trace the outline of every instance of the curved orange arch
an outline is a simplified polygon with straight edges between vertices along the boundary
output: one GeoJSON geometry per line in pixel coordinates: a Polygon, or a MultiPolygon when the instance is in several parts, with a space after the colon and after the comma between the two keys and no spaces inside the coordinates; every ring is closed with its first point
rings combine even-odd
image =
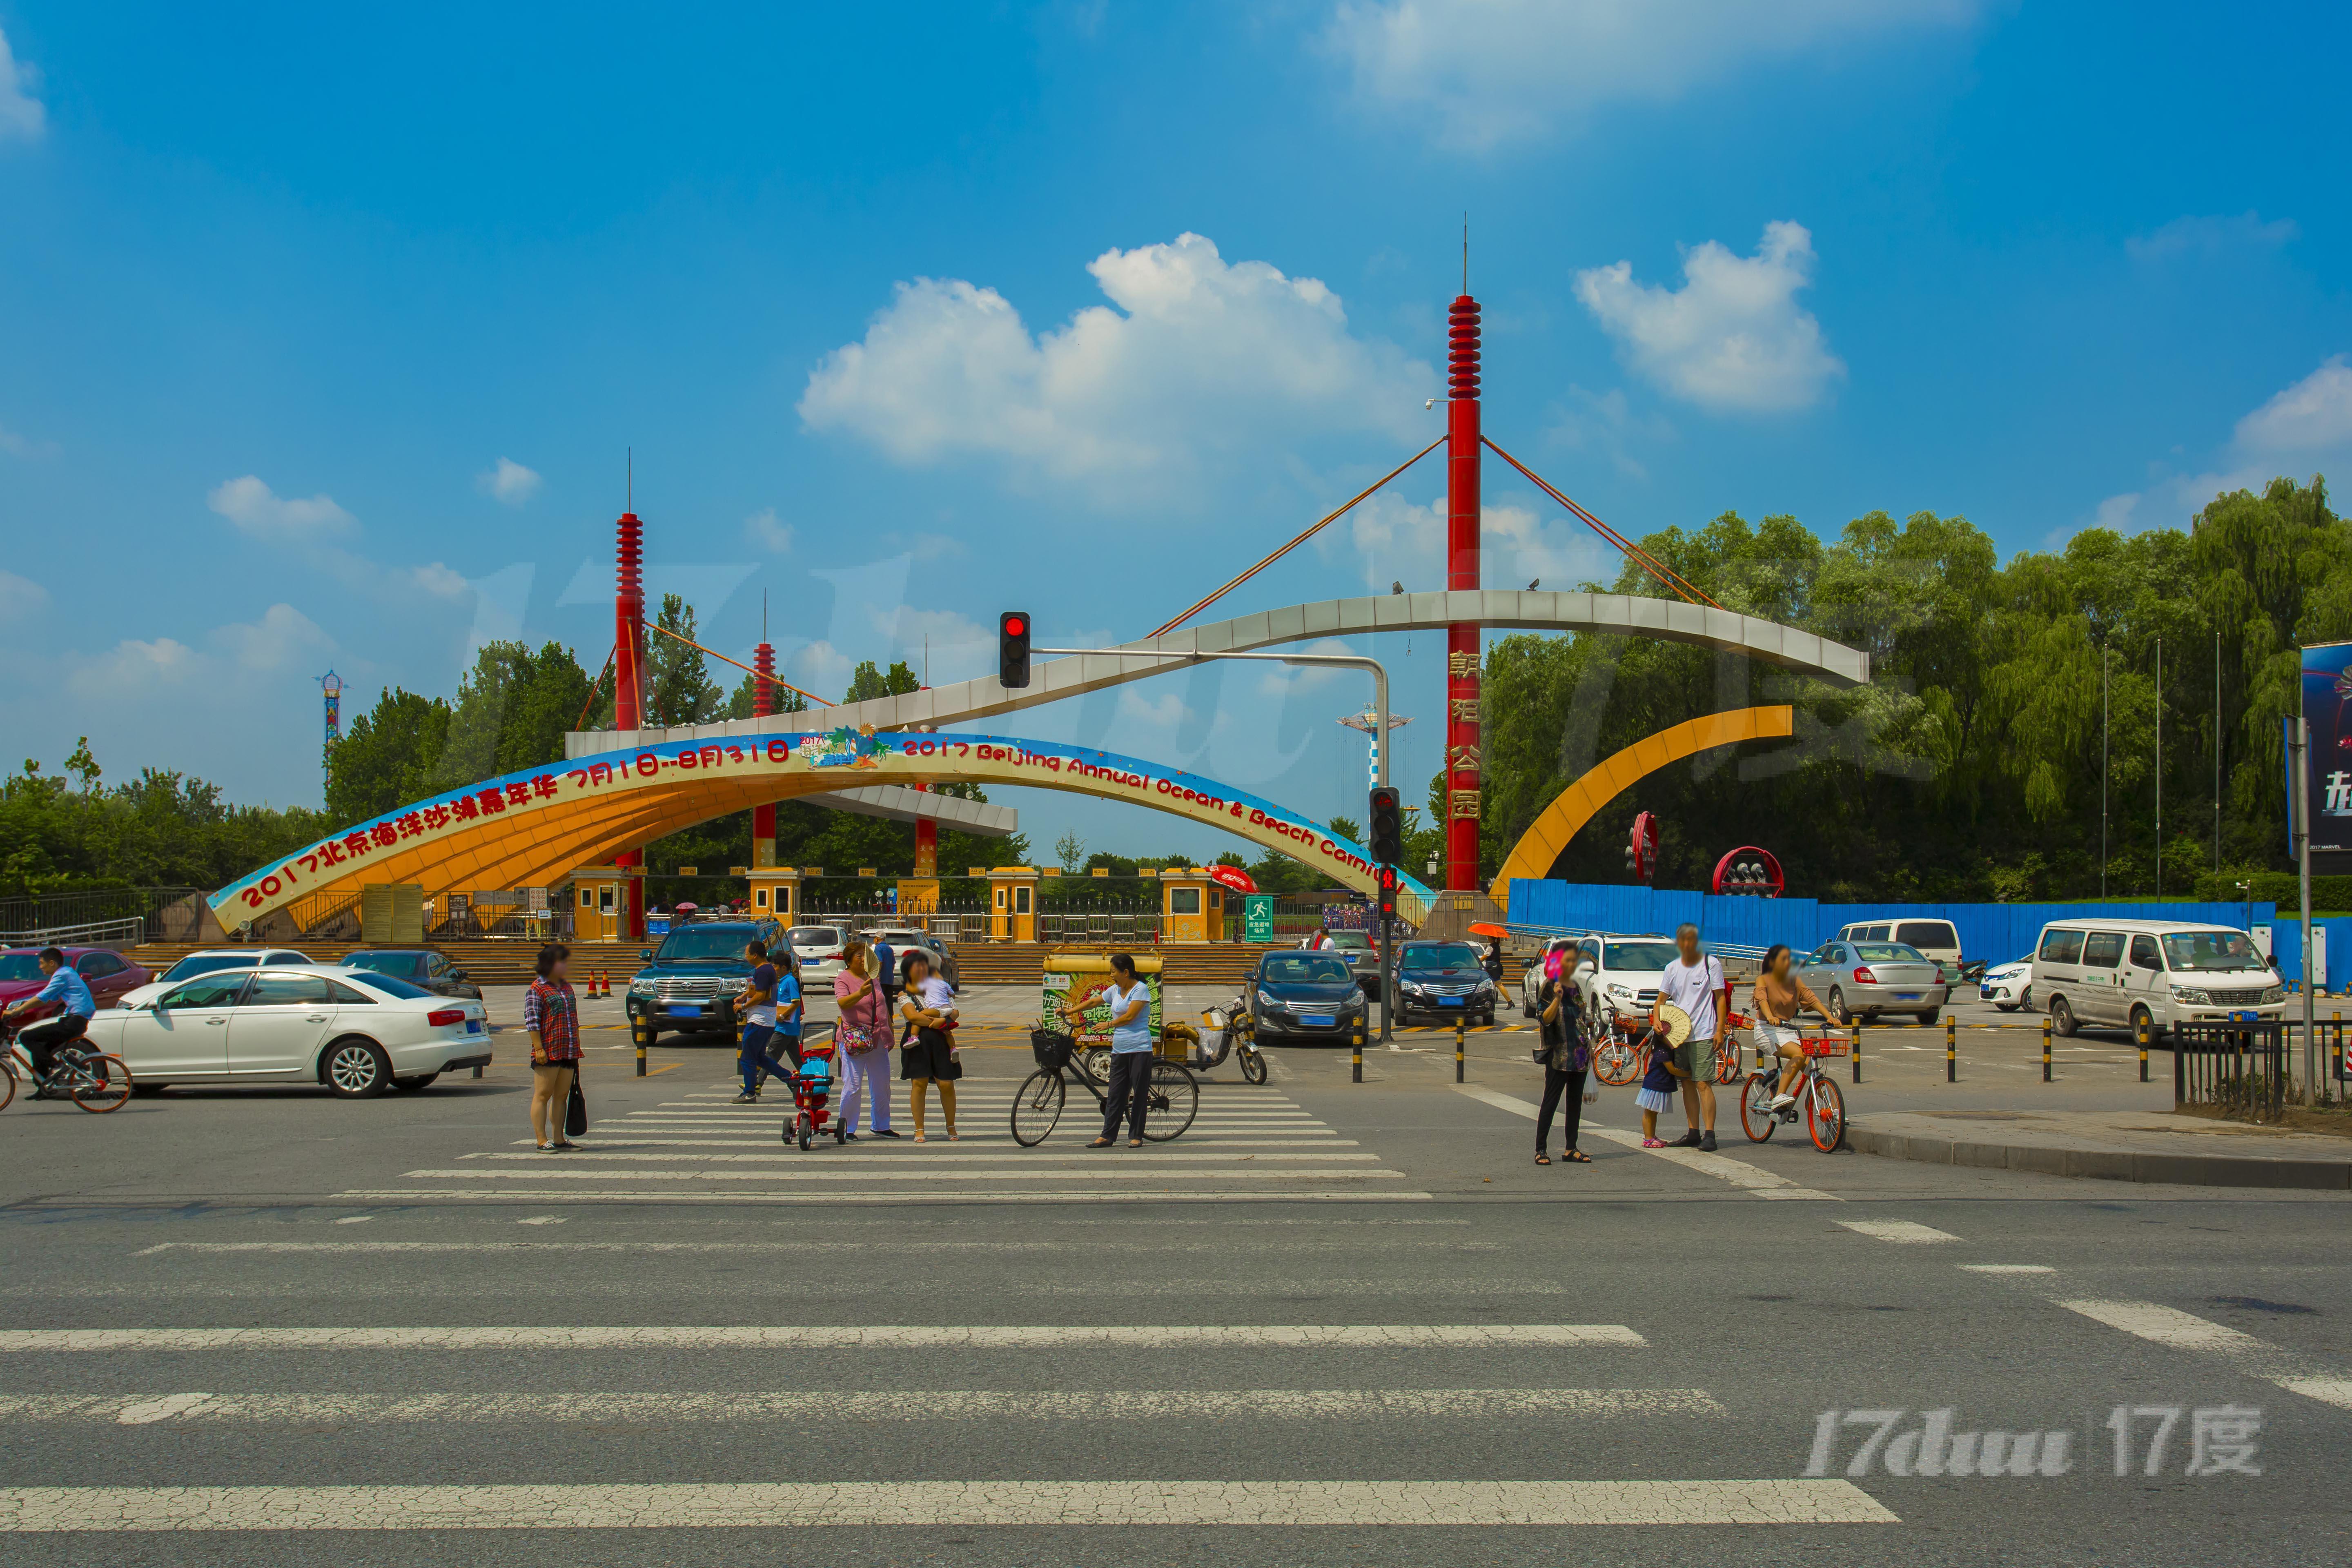
{"type": "Polygon", "coordinates": [[[1576,834],[1613,798],[1655,770],[1706,750],[1754,739],[1789,737],[1793,731],[1793,709],[1786,705],[1767,705],[1703,716],[1654,733],[1604,760],[1563,791],[1530,825],[1513,847],[1490,889],[1490,897],[1507,910],[1510,882],[1518,878],[1542,879],[1576,834]]]}

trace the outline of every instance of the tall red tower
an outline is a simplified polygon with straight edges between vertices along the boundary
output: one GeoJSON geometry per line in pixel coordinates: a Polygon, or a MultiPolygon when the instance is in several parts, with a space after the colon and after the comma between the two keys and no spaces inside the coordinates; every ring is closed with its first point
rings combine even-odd
{"type": "MultiPolygon", "coordinates": [[[[774,658],[772,646],[764,640],[755,647],[752,663],[755,677],[753,687],[753,717],[761,718],[776,713],[776,689],[773,682],[774,658]]],[[[755,868],[775,865],[776,805],[772,802],[753,806],[751,831],[751,864],[755,868]]]]}
{"type": "MultiPolygon", "coordinates": [[[[614,660],[616,731],[632,731],[645,726],[642,556],[642,522],[634,511],[625,511],[617,521],[617,578],[614,660]]],[[[625,877],[625,941],[642,942],[646,933],[643,877],[625,877]]],[[[643,850],[630,850],[615,857],[616,867],[643,868],[643,850]]]]}
{"type": "MultiPolygon", "coordinates": [[[[1478,304],[1466,291],[1454,300],[1450,311],[1449,413],[1447,445],[1447,589],[1475,590],[1480,587],[1481,491],[1480,472],[1481,436],[1479,392],[1480,333],[1478,304]]],[[[1444,888],[1452,891],[1479,887],[1480,726],[1481,627],[1474,623],[1453,623],[1448,629],[1444,824],[1447,849],[1444,888]]]]}

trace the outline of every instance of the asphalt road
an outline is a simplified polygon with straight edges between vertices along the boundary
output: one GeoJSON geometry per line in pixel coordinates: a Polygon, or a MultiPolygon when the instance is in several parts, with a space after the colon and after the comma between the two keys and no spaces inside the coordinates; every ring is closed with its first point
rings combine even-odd
{"type": "MultiPolygon", "coordinates": [[[[2341,1563],[2352,1551],[2344,1485],[2352,1430],[2352,1203],[2339,1195],[2112,1186],[1727,1141],[1715,1159],[1635,1149],[1630,1090],[1603,1090],[1582,1140],[1591,1165],[1530,1163],[1537,1077],[1519,1035],[1480,1036],[1460,1087],[1446,1033],[1370,1052],[1359,1086],[1343,1050],[1282,1048],[1263,1089],[1212,1073],[1192,1130],[1169,1143],[1092,1152],[1089,1102],[1031,1152],[1004,1137],[1007,1100],[1028,1064],[1017,1001],[973,997],[957,1142],[901,1141],[786,1149],[777,1106],[732,1107],[726,1053],[664,1046],[641,1080],[616,1029],[592,1036],[590,1147],[563,1156],[531,1152],[516,1068],[362,1103],[302,1090],[174,1091],[102,1118],[23,1100],[0,1116],[0,1221],[10,1333],[0,1336],[0,1522],[10,1563],[2341,1563]],[[2130,1473],[2115,1473],[2119,1406],[2130,1473]]],[[[1873,1058],[1856,1097],[1929,1092],[1934,1058],[1873,1058]]],[[[2106,1093],[2130,1068],[2085,1055],[2053,1090],[2106,1093]]]]}

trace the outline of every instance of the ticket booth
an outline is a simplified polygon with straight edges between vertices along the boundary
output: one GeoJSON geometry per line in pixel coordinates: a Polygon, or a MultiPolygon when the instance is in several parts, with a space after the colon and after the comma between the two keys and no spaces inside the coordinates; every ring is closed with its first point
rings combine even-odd
{"type": "Polygon", "coordinates": [[[1224,889],[1212,879],[1206,868],[1169,868],[1162,870],[1162,942],[1167,943],[1201,943],[1223,941],[1224,889]]]}
{"type": "Polygon", "coordinates": [[[991,941],[1025,943],[1036,941],[1036,910],[1041,875],[1037,868],[1029,867],[1001,867],[991,868],[990,937],[991,941]]]}
{"type": "Polygon", "coordinates": [[[800,868],[792,867],[755,866],[745,870],[751,890],[751,911],[753,918],[772,917],[787,927],[795,923],[803,873],[800,868]]]}
{"type": "Polygon", "coordinates": [[[570,898],[572,906],[574,940],[583,942],[625,941],[627,928],[627,870],[614,864],[577,868],[572,874],[570,898]]]}

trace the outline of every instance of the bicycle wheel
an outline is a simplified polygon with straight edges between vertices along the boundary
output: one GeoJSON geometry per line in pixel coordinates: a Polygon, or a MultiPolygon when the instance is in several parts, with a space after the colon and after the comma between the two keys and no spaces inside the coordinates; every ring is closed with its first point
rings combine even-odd
{"type": "Polygon", "coordinates": [[[1632,1082],[1641,1074],[1642,1068],[1638,1053],[1629,1042],[1613,1036],[1596,1049],[1593,1056],[1593,1068],[1595,1075],[1602,1084],[1619,1088],[1632,1082]]]}
{"type": "Polygon", "coordinates": [[[1039,1068],[1024,1079],[1013,1099],[1011,1114],[1011,1130],[1017,1145],[1034,1147],[1052,1132],[1063,1110],[1067,1090],[1060,1074],[1039,1068]]]}
{"type": "Polygon", "coordinates": [[[1743,1130],[1752,1142],[1763,1142],[1769,1140],[1778,1123],[1778,1118],[1769,1106],[1777,1092],[1778,1074],[1759,1072],[1749,1077],[1740,1100],[1740,1114],[1743,1130]]]}
{"type": "Polygon", "coordinates": [[[1147,1094],[1146,1141],[1165,1142],[1179,1136],[1191,1126],[1197,1114],[1199,1096],[1198,1083],[1189,1069],[1172,1061],[1155,1060],[1147,1094]]]}
{"type": "MultiPolygon", "coordinates": [[[[1265,1058],[1252,1046],[1245,1045],[1238,1047],[1241,1070],[1244,1081],[1253,1085],[1263,1085],[1267,1081],[1268,1069],[1265,1058]]],[[[0,1107],[5,1107],[5,1101],[0,1101],[0,1107]]]]}
{"type": "Polygon", "coordinates": [[[1808,1125],[1814,1146],[1822,1152],[1834,1152],[1841,1144],[1846,1127],[1846,1120],[1842,1093],[1835,1082],[1825,1076],[1814,1079],[1811,1093],[1808,1098],[1808,1125]]]}
{"type": "Polygon", "coordinates": [[[13,1102],[18,1085],[14,1067],[4,1059],[0,1059],[0,1109],[5,1109],[13,1102]]]}
{"type": "Polygon", "coordinates": [[[69,1082],[69,1092],[75,1103],[87,1111],[104,1114],[118,1108],[131,1098],[133,1089],[131,1075],[118,1056],[89,1056],[77,1062],[69,1082]]]}
{"type": "Polygon", "coordinates": [[[1741,1048],[1736,1040],[1726,1038],[1718,1042],[1716,1050],[1716,1083],[1727,1086],[1739,1082],[1741,1078],[1741,1048]]]}

